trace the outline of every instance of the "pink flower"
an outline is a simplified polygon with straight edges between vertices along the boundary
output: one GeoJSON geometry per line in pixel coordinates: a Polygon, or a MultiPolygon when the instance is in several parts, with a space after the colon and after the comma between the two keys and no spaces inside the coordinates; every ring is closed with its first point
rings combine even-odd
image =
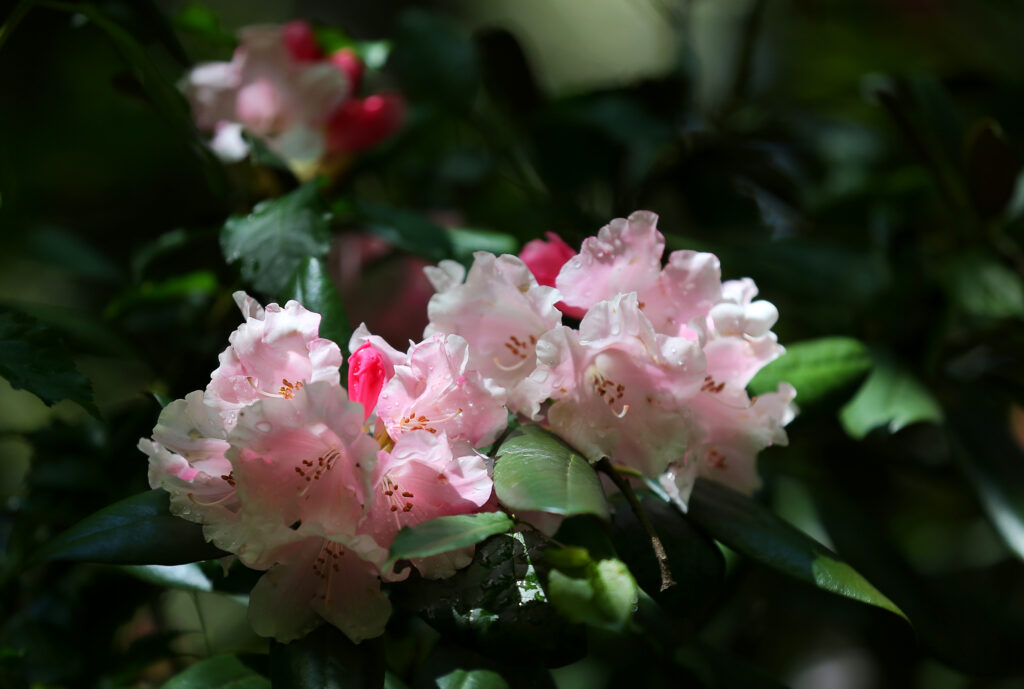
{"type": "Polygon", "coordinates": [[[327,151],[333,154],[355,154],[373,148],[396,132],[401,127],[405,114],[405,102],[399,95],[391,93],[381,93],[369,96],[364,99],[352,98],[333,111],[328,122],[327,151]]]}
{"type": "Polygon", "coordinates": [[[584,240],[580,254],[566,262],[555,282],[565,302],[575,308],[586,310],[600,301],[610,299],[621,293],[636,292],[640,306],[658,333],[694,337],[687,327],[692,319],[705,317],[708,311],[721,297],[721,279],[719,261],[713,254],[689,251],[674,251],[663,269],[661,261],[665,243],[663,235],[656,228],[658,215],[647,211],[636,211],[626,219],[616,219],[600,230],[598,236],[584,240]]]}
{"type": "MultiPolygon", "coordinates": [[[[390,544],[401,527],[411,527],[436,517],[477,512],[492,495],[493,483],[483,458],[460,443],[453,446],[443,433],[433,434],[422,429],[401,434],[390,452],[380,451],[374,482],[375,498],[364,525],[378,542],[390,544]]],[[[442,578],[450,576],[458,569],[468,565],[472,557],[473,547],[413,561],[414,566],[427,578],[442,578]]]]}
{"type": "Polygon", "coordinates": [[[537,412],[535,396],[523,387],[536,366],[536,341],[546,332],[560,323],[560,315],[554,306],[559,294],[553,288],[538,285],[530,271],[519,258],[509,255],[495,256],[485,252],[477,252],[468,274],[460,264],[445,260],[438,268],[429,268],[425,271],[437,290],[428,306],[430,322],[424,334],[444,333],[455,334],[465,338],[469,346],[469,367],[508,391],[510,408],[531,416],[537,412]]]}
{"type": "Polygon", "coordinates": [[[700,434],[687,403],[699,392],[704,376],[704,360],[697,341],[656,333],[639,308],[635,293],[628,293],[594,305],[583,320],[578,333],[562,325],[544,335],[537,345],[538,370],[530,377],[553,403],[546,414],[552,429],[594,462],[608,456],[613,462],[630,466],[653,478],[665,470],[671,462],[681,460],[700,434]]]}
{"type": "Polygon", "coordinates": [[[505,391],[486,382],[479,372],[469,367],[469,346],[461,336],[436,334],[409,348],[406,364],[394,366],[394,377],[385,385],[378,400],[377,413],[389,436],[396,441],[405,433],[417,430],[425,430],[431,433],[445,433],[452,442],[464,442],[475,447],[493,442],[506,425],[505,391]]]}
{"type": "Polygon", "coordinates": [[[364,408],[364,419],[368,419],[376,405],[380,392],[388,378],[383,356],[368,343],[365,343],[354,352],[349,359],[348,386],[352,399],[362,404],[364,408]]]}
{"type": "MultiPolygon", "coordinates": [[[[520,259],[527,265],[539,284],[555,288],[557,275],[567,261],[578,254],[556,234],[552,232],[546,232],[547,241],[536,239],[529,241],[522,249],[519,254],[520,259]]],[[[584,309],[569,306],[563,302],[559,302],[556,307],[571,318],[581,319],[585,313],[584,309]]]]}
{"type": "Polygon", "coordinates": [[[162,488],[169,493],[172,513],[194,522],[233,521],[240,505],[232,485],[232,465],[225,455],[229,447],[223,422],[214,408],[205,405],[203,391],[196,391],[170,403],[161,412],[152,439],[141,439],[138,446],[149,458],[149,483],[152,488],[162,488]]]}
{"type": "Polygon", "coordinates": [[[265,310],[243,292],[235,292],[235,299],[247,320],[229,336],[230,345],[220,356],[220,365],[213,373],[206,391],[206,402],[219,410],[227,428],[233,427],[238,410],[260,399],[269,398],[291,399],[304,385],[324,380],[335,385],[341,384],[339,370],[343,360],[339,347],[331,341],[318,336],[320,315],[307,310],[295,301],[288,302],[284,308],[272,303],[265,310]]]}

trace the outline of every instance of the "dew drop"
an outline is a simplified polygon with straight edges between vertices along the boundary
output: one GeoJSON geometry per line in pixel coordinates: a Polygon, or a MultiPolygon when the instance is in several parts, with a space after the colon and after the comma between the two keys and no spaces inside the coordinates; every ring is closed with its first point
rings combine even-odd
{"type": "Polygon", "coordinates": [[[273,428],[270,423],[263,421],[265,422],[260,422],[256,424],[256,429],[262,432],[270,432],[273,428]]]}

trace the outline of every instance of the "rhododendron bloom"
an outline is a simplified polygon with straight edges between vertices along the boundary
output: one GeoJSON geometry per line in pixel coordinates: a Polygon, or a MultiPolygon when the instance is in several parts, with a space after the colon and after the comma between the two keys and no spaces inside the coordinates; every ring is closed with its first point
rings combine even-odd
{"type": "Polygon", "coordinates": [[[394,375],[384,388],[378,400],[377,413],[389,436],[396,441],[406,432],[420,430],[432,433],[446,433],[451,442],[464,442],[475,447],[493,442],[507,424],[506,395],[504,389],[487,383],[480,373],[469,366],[469,346],[465,339],[457,335],[436,334],[409,348],[406,363],[394,366],[394,375]]]}
{"type": "Polygon", "coordinates": [[[527,378],[536,366],[536,341],[546,332],[560,323],[560,315],[554,305],[558,298],[557,290],[539,285],[523,261],[512,255],[495,256],[485,252],[477,252],[468,274],[456,262],[442,262],[444,266],[426,271],[438,291],[427,306],[430,322],[424,334],[447,333],[460,335],[469,343],[469,367],[507,390],[511,409],[532,416],[537,408],[536,395],[531,399],[527,378]]]}
{"type": "Polygon", "coordinates": [[[340,349],[335,343],[319,336],[320,315],[307,310],[295,301],[289,301],[284,308],[272,303],[265,310],[243,292],[235,292],[235,299],[246,318],[245,322],[229,336],[230,345],[220,356],[220,366],[214,371],[206,393],[206,402],[221,411],[226,427],[232,428],[238,410],[260,399],[269,398],[291,399],[304,385],[325,380],[336,385],[340,383],[339,369],[343,361],[340,349]]]}
{"type": "MultiPolygon", "coordinates": [[[[401,528],[410,527],[436,517],[476,512],[491,498],[493,483],[482,457],[460,444],[452,445],[443,433],[432,434],[424,429],[401,434],[390,452],[380,451],[376,472],[374,501],[366,520],[366,527],[380,542],[390,543],[401,528]]],[[[413,565],[427,578],[440,578],[451,576],[456,570],[469,564],[474,548],[466,548],[435,556],[412,560],[413,565]]]]}
{"type": "Polygon", "coordinates": [[[201,129],[217,132],[212,144],[217,153],[229,160],[238,160],[247,153],[248,148],[241,136],[242,129],[263,138],[271,149],[290,162],[309,162],[318,160],[326,150],[326,122],[331,114],[350,93],[346,75],[329,62],[317,60],[319,53],[307,24],[293,22],[284,26],[257,26],[244,29],[239,34],[240,44],[230,63],[209,63],[197,66],[185,79],[184,90],[191,103],[197,124],[201,129]],[[229,127],[230,122],[241,126],[229,127]]]}
{"type": "Polygon", "coordinates": [[[639,308],[636,295],[631,292],[593,306],[581,323],[579,333],[562,325],[541,337],[537,347],[538,369],[531,377],[553,401],[547,416],[552,429],[595,463],[606,456],[616,463],[630,466],[651,477],[659,475],[673,460],[681,460],[699,433],[687,404],[699,392],[704,376],[704,361],[698,342],[656,333],[639,308]]]}

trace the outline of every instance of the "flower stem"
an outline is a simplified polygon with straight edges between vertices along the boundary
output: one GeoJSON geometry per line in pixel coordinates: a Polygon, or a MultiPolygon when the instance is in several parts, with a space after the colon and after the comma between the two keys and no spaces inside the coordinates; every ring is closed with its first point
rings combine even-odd
{"type": "Polygon", "coordinates": [[[623,494],[650,540],[654,554],[658,562],[661,580],[660,591],[664,591],[675,585],[669,566],[667,554],[659,537],[628,480],[620,474],[607,458],[603,458],[594,466],[600,471],[606,474],[620,490],[623,494]]]}

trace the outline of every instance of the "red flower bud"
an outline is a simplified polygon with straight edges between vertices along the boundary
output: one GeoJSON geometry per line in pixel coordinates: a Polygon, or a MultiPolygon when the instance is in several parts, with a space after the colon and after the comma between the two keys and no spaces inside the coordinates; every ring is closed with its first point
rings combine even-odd
{"type": "Polygon", "coordinates": [[[303,20],[295,20],[282,25],[282,36],[286,48],[296,61],[314,61],[322,58],[322,53],[317,42],[311,25],[303,20]]]}
{"type": "Polygon", "coordinates": [[[346,76],[349,84],[349,95],[355,96],[358,92],[364,70],[364,64],[352,48],[346,47],[334,52],[329,58],[332,64],[342,73],[346,76]]]}
{"type": "Polygon", "coordinates": [[[405,111],[404,101],[397,94],[376,94],[363,99],[349,99],[336,109],[328,121],[328,151],[335,154],[342,153],[357,153],[372,148],[392,134],[401,126],[405,111]]]}

